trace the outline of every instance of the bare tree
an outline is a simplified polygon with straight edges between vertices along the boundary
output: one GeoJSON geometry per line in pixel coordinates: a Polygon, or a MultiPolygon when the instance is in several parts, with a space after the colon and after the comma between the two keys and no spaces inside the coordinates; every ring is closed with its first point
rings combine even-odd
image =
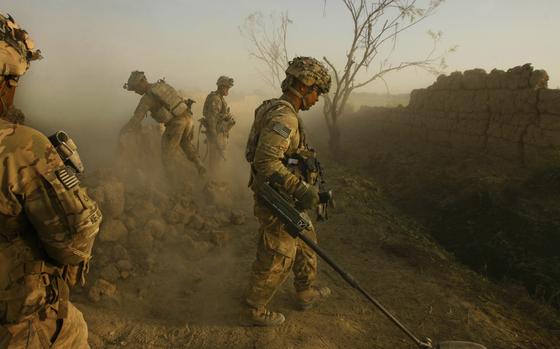
{"type": "Polygon", "coordinates": [[[419,5],[422,1],[414,0],[341,0],[345,6],[352,20],[353,26],[353,36],[342,67],[338,68],[327,57],[323,58],[332,71],[333,79],[333,86],[329,95],[325,96],[325,100],[323,112],[329,133],[329,146],[332,154],[336,159],[340,154],[341,135],[339,125],[339,119],[344,113],[349,97],[354,90],[367,85],[377,80],[385,82],[384,78],[387,73],[413,67],[417,67],[435,73],[439,72],[438,68],[444,68],[445,64],[444,55],[435,56],[436,45],[441,36],[441,32],[435,33],[429,32],[433,41],[433,46],[426,55],[418,60],[394,62],[391,58],[397,47],[397,41],[401,33],[411,28],[434,13],[444,0],[429,0],[423,2],[424,6],[419,5]]]}
{"type": "Polygon", "coordinates": [[[284,77],[284,72],[287,67],[289,59],[287,47],[287,33],[288,25],[292,23],[288,16],[288,12],[283,12],[278,15],[273,13],[266,17],[260,12],[255,12],[246,17],[244,24],[239,27],[241,34],[248,39],[251,45],[250,54],[266,66],[266,71],[260,71],[264,79],[270,84],[272,88],[277,88],[280,84],[284,77]]]}
{"type": "MultiPolygon", "coordinates": [[[[414,67],[423,69],[436,74],[445,68],[445,54],[436,55],[437,45],[443,33],[429,32],[433,42],[432,46],[424,56],[417,60],[409,61],[395,61],[393,56],[398,46],[397,42],[403,32],[412,28],[420,22],[432,15],[445,0],[341,0],[352,19],[352,38],[341,67],[337,67],[329,58],[323,57],[333,76],[333,85],[330,92],[324,99],[323,113],[329,133],[329,147],[333,158],[338,158],[340,154],[341,134],[339,124],[340,117],[344,114],[350,96],[354,90],[365,86],[377,80],[381,81],[386,85],[384,78],[388,73],[414,67]]],[[[277,18],[273,13],[267,22],[261,13],[257,12],[248,16],[239,31],[249,40],[253,49],[250,53],[266,65],[267,73],[264,77],[273,87],[277,87],[282,80],[289,60],[287,45],[287,29],[291,21],[285,11],[277,18]]],[[[326,12],[326,0],[322,1],[326,12]]]]}

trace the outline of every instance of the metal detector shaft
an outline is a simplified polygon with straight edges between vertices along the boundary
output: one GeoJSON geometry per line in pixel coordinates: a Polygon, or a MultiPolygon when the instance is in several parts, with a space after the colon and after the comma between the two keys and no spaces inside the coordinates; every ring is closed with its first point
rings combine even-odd
{"type": "Polygon", "coordinates": [[[345,281],[357,290],[363,295],[381,311],[385,315],[398,327],[412,340],[419,346],[422,346],[423,342],[421,341],[406,327],[379,302],[364,289],[359,284],[354,277],[344,270],[321,248],[313,241],[305,235],[298,231],[296,236],[301,239],[341,276],[345,281]]]}
{"type": "Polygon", "coordinates": [[[312,223],[308,216],[303,212],[297,211],[287,195],[282,194],[271,186],[268,182],[260,184],[257,194],[264,202],[284,223],[290,234],[295,238],[299,238],[303,241],[337,272],[343,279],[356,289],[370,301],[412,340],[421,348],[432,348],[431,344],[421,341],[379,302],[363,289],[353,277],[339,266],[330,256],[313,241],[306,236],[303,232],[310,227],[312,223]]]}

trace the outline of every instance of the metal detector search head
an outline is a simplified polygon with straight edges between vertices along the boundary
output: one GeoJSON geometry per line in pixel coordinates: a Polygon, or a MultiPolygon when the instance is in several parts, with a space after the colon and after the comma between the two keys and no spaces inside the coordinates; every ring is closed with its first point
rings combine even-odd
{"type": "Polygon", "coordinates": [[[444,341],[446,342],[441,342],[436,344],[435,349],[488,349],[484,346],[476,343],[463,341],[444,341]]]}
{"type": "Polygon", "coordinates": [[[331,267],[350,285],[358,291],[373,304],[390,320],[400,329],[421,349],[488,349],[477,343],[461,341],[447,341],[434,344],[430,338],[419,339],[377,300],[373,297],[362,287],[359,284],[355,278],[343,269],[314,241],[302,232],[312,224],[309,217],[295,208],[290,200],[284,195],[276,190],[272,185],[277,179],[271,177],[268,182],[261,183],[258,187],[257,194],[265,203],[280,219],[286,226],[291,235],[300,239],[331,267]]]}

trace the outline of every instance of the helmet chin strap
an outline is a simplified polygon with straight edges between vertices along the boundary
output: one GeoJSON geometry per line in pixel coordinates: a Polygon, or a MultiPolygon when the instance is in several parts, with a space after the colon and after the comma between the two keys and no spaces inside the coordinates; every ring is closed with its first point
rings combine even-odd
{"type": "Polygon", "coordinates": [[[8,85],[7,80],[4,79],[4,80],[0,82],[0,105],[1,109],[0,113],[0,117],[4,117],[7,114],[8,110],[8,106],[6,101],[5,100],[6,95],[7,91],[7,87],[8,85]]]}
{"type": "Polygon", "coordinates": [[[8,102],[7,98],[9,98],[10,88],[17,86],[17,78],[12,78],[4,76],[0,76],[0,105],[1,109],[0,113],[0,117],[4,117],[7,113],[12,104],[8,102]]]}
{"type": "Polygon", "coordinates": [[[303,95],[293,87],[289,85],[288,90],[290,91],[295,95],[301,99],[303,107],[302,110],[307,110],[309,107],[307,103],[306,98],[312,92],[308,92],[304,95],[303,95]]]}

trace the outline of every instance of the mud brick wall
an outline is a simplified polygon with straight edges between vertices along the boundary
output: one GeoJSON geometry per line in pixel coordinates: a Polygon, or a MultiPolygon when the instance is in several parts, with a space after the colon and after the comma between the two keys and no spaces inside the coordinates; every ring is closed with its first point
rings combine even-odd
{"type": "Polygon", "coordinates": [[[447,148],[451,151],[464,152],[481,152],[504,159],[516,161],[521,165],[536,166],[560,160],[560,90],[547,89],[548,74],[542,70],[535,70],[527,64],[504,71],[494,69],[489,74],[481,69],[476,69],[439,76],[436,82],[427,88],[412,91],[410,102],[407,108],[388,110],[369,110],[375,115],[374,119],[377,126],[381,126],[385,135],[400,142],[404,139],[415,146],[433,145],[447,148]]]}

